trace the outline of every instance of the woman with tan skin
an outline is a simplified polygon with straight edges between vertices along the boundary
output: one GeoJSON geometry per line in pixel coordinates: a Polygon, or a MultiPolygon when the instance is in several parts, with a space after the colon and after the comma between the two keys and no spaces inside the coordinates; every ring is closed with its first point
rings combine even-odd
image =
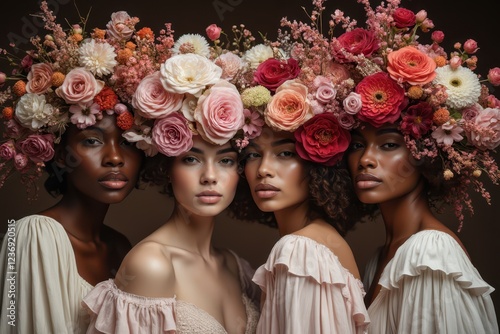
{"type": "Polygon", "coordinates": [[[165,191],[174,198],[174,211],[163,225],[135,246],[125,258],[115,279],[99,284],[85,299],[85,303],[92,313],[92,321],[88,333],[160,333],[172,331],[179,333],[254,333],[258,317],[258,309],[252,299],[258,299],[258,288],[250,282],[253,271],[248,263],[229,250],[215,247],[211,242],[217,215],[230,205],[235,195],[239,177],[237,169],[237,153],[230,143],[219,145],[210,144],[199,136],[193,136],[193,146],[190,150],[175,157],[160,156],[157,166],[148,169],[144,176],[145,180],[165,186],[165,191]],[[112,323],[108,321],[110,317],[119,320],[112,323]]]}
{"type": "Polygon", "coordinates": [[[367,267],[364,282],[368,289],[366,300],[371,321],[369,333],[498,333],[498,326],[490,294],[494,289],[483,280],[472,264],[464,246],[456,235],[436,217],[429,204],[429,196],[435,196],[447,186],[430,182],[430,175],[439,176],[439,171],[427,161],[415,161],[397,124],[389,124],[378,127],[365,123],[352,132],[352,143],[346,156],[355,191],[360,201],[365,204],[376,205],[383,219],[386,232],[386,241],[367,267]]]}
{"type": "Polygon", "coordinates": [[[266,263],[257,270],[253,280],[262,288],[262,308],[257,333],[363,333],[369,320],[363,301],[364,292],[362,288],[358,269],[352,251],[343,237],[352,226],[344,211],[348,204],[348,193],[343,190],[347,189],[348,179],[346,171],[340,168],[307,161],[298,155],[294,133],[286,131],[274,131],[265,127],[262,134],[252,140],[242,153],[247,190],[245,194],[250,198],[245,202],[238,198],[239,205],[233,214],[240,219],[255,219],[269,226],[277,226],[280,238],[273,248],[266,263]]]}
{"type": "MultiPolygon", "coordinates": [[[[15,251],[11,249],[12,241],[9,237],[4,238],[1,254],[1,271],[2,283],[10,276],[8,272],[16,272],[17,292],[15,302],[17,319],[14,327],[6,321],[1,321],[2,334],[14,331],[20,333],[84,333],[88,324],[88,317],[81,306],[81,299],[94,285],[115,275],[124,256],[132,247],[124,235],[104,224],[104,219],[110,205],[123,201],[136,185],[143,158],[143,152],[126,141],[116,123],[116,115],[105,115],[101,121],[81,130],[70,124],[57,147],[53,163],[48,163],[49,177],[46,183],[47,192],[62,194],[61,199],[53,206],[36,214],[19,219],[12,225],[15,230],[15,251]],[[15,252],[15,270],[7,268],[8,252],[15,252]]],[[[9,304],[8,284],[2,284],[3,305],[9,304]]],[[[8,318],[8,310],[2,308],[2,320],[8,318]]]]}

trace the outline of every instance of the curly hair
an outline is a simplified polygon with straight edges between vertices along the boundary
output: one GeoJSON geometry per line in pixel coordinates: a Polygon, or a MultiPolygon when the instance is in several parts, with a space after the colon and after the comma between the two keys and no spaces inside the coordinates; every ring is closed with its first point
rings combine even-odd
{"type": "MultiPolygon", "coordinates": [[[[343,166],[339,165],[330,167],[303,160],[309,177],[309,209],[308,214],[310,219],[314,219],[321,218],[331,225],[343,236],[354,226],[357,220],[352,218],[358,215],[356,211],[352,211],[351,200],[355,195],[353,189],[349,185],[351,182],[347,169],[343,166]]],[[[247,180],[242,176],[240,180],[239,192],[237,194],[230,209],[229,214],[234,218],[240,220],[260,223],[272,227],[277,228],[277,223],[273,212],[262,212],[257,206],[252,198],[250,189],[247,180]]],[[[241,169],[244,169],[245,161],[243,158],[240,162],[241,169]]]]}

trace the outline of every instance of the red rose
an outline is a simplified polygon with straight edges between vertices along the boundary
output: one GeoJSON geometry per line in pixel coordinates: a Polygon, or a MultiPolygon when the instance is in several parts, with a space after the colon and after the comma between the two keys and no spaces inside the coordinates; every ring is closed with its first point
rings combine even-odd
{"type": "Polygon", "coordinates": [[[300,68],[297,61],[293,58],[289,58],[286,62],[278,60],[274,58],[270,58],[260,64],[254,74],[254,80],[259,84],[265,87],[273,92],[284,82],[288,80],[296,78],[300,72],[300,68]]]}
{"type": "Polygon", "coordinates": [[[366,56],[370,56],[371,54],[379,49],[379,42],[375,34],[371,31],[360,28],[356,28],[341,35],[337,38],[335,43],[332,43],[332,51],[338,59],[340,61],[346,61],[348,60],[343,53],[343,50],[354,55],[358,55],[362,54],[366,56]]]}
{"type": "Polygon", "coordinates": [[[346,129],[342,128],[334,114],[328,113],[323,113],[315,116],[298,128],[294,133],[296,141],[296,149],[298,154],[302,159],[311,161],[329,166],[333,166],[342,159],[343,154],[349,146],[350,140],[350,133],[346,129]]]}
{"type": "Polygon", "coordinates": [[[403,8],[398,8],[394,11],[393,15],[394,23],[396,28],[400,29],[409,27],[413,27],[416,23],[416,15],[410,10],[403,8]]]}

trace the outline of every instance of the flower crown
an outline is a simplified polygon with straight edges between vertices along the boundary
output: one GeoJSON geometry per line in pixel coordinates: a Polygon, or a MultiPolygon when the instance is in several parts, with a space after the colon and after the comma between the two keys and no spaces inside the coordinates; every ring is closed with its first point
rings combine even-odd
{"type": "Polygon", "coordinates": [[[242,50],[250,49],[254,40],[251,32],[242,25],[233,27],[234,41],[220,42],[221,28],[211,24],[205,32],[213,43],[211,47],[206,38],[198,34],[185,34],[175,41],[171,24],[167,22],[157,37],[149,27],[136,29],[139,19],[123,11],[114,12],[105,29],[94,28],[90,34],[83,31],[85,19],[65,32],[57,22],[46,2],[42,0],[40,17],[45,23],[45,28],[49,33],[42,39],[39,35],[31,38],[33,48],[21,59],[1,48],[0,52],[8,61],[12,69],[9,77],[0,72],[0,84],[5,87],[0,93],[0,105],[2,110],[4,139],[0,146],[0,188],[11,174],[18,172],[31,197],[35,198],[38,188],[36,182],[43,173],[43,166],[54,157],[54,144],[59,143],[66,128],[71,123],[82,129],[92,125],[105,114],[117,113],[117,125],[124,130],[123,136],[150,156],[161,153],[171,157],[187,151],[192,147],[192,136],[198,134],[210,142],[221,145],[234,138],[241,148],[245,143],[245,133],[255,131],[251,120],[256,117],[244,108],[240,92],[242,86],[248,85],[243,76],[246,63],[259,61],[251,53],[244,59],[242,50]],[[7,80],[15,81],[12,85],[3,85],[7,80]]]}
{"type": "Polygon", "coordinates": [[[420,43],[418,33],[428,33],[435,27],[424,9],[416,13],[400,6],[400,0],[393,0],[372,9],[368,0],[357,0],[364,6],[367,26],[361,27],[337,8],[331,15],[326,36],[322,31],[323,0],[314,0],[309,23],[293,21],[283,17],[277,40],[266,44],[273,52],[254,69],[254,86],[243,91],[241,96],[250,97],[245,104],[253,111],[258,110],[266,124],[275,130],[295,132],[297,153],[304,159],[327,165],[334,165],[340,161],[349,144],[351,130],[366,122],[378,127],[386,123],[394,123],[398,125],[413,156],[418,160],[425,158],[442,161],[444,181],[453,184],[452,191],[440,199],[454,206],[458,220],[463,223],[463,207],[474,213],[468,190],[472,188],[490,202],[490,196],[479,178],[483,172],[494,184],[498,184],[500,174],[492,153],[500,143],[500,101],[489,92],[487,84],[500,86],[500,68],[492,68],[484,81],[476,73],[478,43],[470,39],[462,43],[455,43],[453,52],[447,53],[441,45],[445,36],[442,31],[433,30],[429,44],[420,43]],[[337,38],[333,33],[336,27],[344,30],[337,38]]]}

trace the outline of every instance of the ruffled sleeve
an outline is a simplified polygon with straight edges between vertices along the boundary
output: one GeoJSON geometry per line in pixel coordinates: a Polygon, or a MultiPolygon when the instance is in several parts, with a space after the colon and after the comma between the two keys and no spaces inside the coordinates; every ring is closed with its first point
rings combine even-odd
{"type": "Polygon", "coordinates": [[[162,333],[175,333],[176,329],[175,314],[175,306],[176,302],[175,298],[154,298],[144,297],[127,293],[117,288],[112,278],[108,280],[100,283],[83,299],[83,305],[89,312],[91,321],[87,333],[120,333],[139,334],[162,333]]]}
{"type": "Polygon", "coordinates": [[[266,263],[257,269],[253,279],[266,294],[266,297],[258,327],[259,333],[365,333],[369,318],[363,301],[364,293],[361,281],[357,279],[342,266],[336,256],[325,246],[309,238],[295,235],[288,235],[281,238],[273,248],[266,263]]]}
{"type": "Polygon", "coordinates": [[[379,281],[382,290],[369,308],[369,312],[371,320],[370,333],[469,333],[498,333],[498,325],[490,294],[495,290],[484,281],[461,247],[449,234],[434,230],[426,230],[413,235],[399,248],[394,257],[385,268],[379,281]]]}
{"type": "Polygon", "coordinates": [[[72,247],[67,235],[61,224],[51,218],[40,215],[31,215],[18,220],[13,224],[4,238],[0,258],[2,305],[12,305],[12,311],[2,306],[0,328],[0,333],[84,333],[88,325],[86,313],[81,306],[82,297],[93,287],[79,276],[72,247]],[[15,326],[11,326],[5,319],[15,320],[15,326]],[[12,281],[16,285],[5,284],[12,281]]]}

